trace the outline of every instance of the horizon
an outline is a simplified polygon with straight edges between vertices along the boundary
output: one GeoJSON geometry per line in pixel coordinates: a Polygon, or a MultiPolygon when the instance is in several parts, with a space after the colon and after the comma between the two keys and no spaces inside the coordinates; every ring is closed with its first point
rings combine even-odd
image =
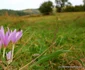
{"type": "MultiPolygon", "coordinates": [[[[48,1],[49,1],[49,0],[40,0],[42,1],[38,0],[36,1],[30,0],[32,1],[24,0],[5,0],[7,1],[4,0],[0,2],[0,6],[1,4],[0,9],[0,10],[4,9],[13,10],[20,10],[33,9],[38,9],[43,2],[48,1]]],[[[72,3],[73,6],[78,5],[83,5],[83,0],[81,1],[82,0],[77,0],[77,2],[76,2],[73,0],[67,0],[72,3]]],[[[51,0],[50,1],[52,1],[54,6],[56,5],[55,2],[55,0],[51,0]]]]}

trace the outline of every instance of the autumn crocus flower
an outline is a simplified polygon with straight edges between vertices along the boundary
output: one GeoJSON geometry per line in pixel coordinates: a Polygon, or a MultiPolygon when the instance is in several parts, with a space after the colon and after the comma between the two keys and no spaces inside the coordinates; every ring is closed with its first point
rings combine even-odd
{"type": "Polygon", "coordinates": [[[8,27],[8,32],[7,30],[6,34],[2,25],[0,28],[0,47],[1,49],[2,45],[4,46],[3,53],[3,59],[5,56],[5,52],[6,48],[8,45],[10,41],[12,41],[13,47],[12,46],[12,51],[6,54],[7,60],[10,58],[7,58],[11,56],[11,60],[13,60],[14,47],[16,43],[22,36],[22,30],[20,31],[16,31],[16,28],[12,33],[11,29],[10,31],[8,27]]]}
{"type": "Polygon", "coordinates": [[[22,30],[20,31],[16,31],[16,29],[11,33],[12,35],[12,36],[11,40],[13,44],[12,51],[12,58],[13,60],[14,48],[15,44],[22,36],[22,30]]]}
{"type": "Polygon", "coordinates": [[[22,30],[20,31],[16,31],[16,29],[12,32],[12,36],[11,40],[14,45],[22,36],[22,30]]]}
{"type": "Polygon", "coordinates": [[[0,33],[0,38],[2,42],[2,45],[3,43],[4,47],[8,47],[7,46],[11,40],[12,34],[12,32],[11,34],[8,28],[8,31],[5,33],[7,34],[5,34],[3,26],[1,26],[0,33]]]}
{"type": "Polygon", "coordinates": [[[12,52],[10,50],[7,54],[6,52],[6,59],[8,60],[12,59],[12,52]]]}
{"type": "Polygon", "coordinates": [[[10,50],[7,54],[6,52],[6,58],[9,65],[12,61],[12,52],[10,50]]]}
{"type": "Polygon", "coordinates": [[[9,27],[8,30],[5,34],[5,32],[3,26],[1,26],[0,31],[0,37],[1,43],[2,43],[4,47],[3,52],[3,59],[5,56],[5,51],[7,46],[11,40],[12,34],[13,33],[10,33],[9,27]]]}

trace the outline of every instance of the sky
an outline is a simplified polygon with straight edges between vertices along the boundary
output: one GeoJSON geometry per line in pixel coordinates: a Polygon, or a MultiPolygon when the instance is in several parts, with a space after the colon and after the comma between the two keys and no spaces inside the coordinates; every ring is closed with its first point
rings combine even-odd
{"type": "MultiPolygon", "coordinates": [[[[47,0],[0,0],[0,9],[8,9],[17,10],[30,9],[34,9],[39,8],[39,6],[45,1],[49,1],[47,0]]],[[[83,4],[83,1],[81,0],[69,0],[72,4],[73,5],[78,5],[83,4]]],[[[55,0],[49,0],[52,1],[55,6],[55,0]]]]}

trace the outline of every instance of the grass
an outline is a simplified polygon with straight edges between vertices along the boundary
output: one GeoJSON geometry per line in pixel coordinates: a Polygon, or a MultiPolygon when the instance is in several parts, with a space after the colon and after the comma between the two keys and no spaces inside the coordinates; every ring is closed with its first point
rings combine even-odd
{"type": "MultiPolygon", "coordinates": [[[[23,70],[68,70],[67,68],[59,68],[59,66],[82,66],[81,70],[83,70],[85,63],[85,51],[84,53],[85,45],[85,16],[85,12],[76,12],[74,13],[58,13],[55,15],[49,16],[31,17],[24,17],[6,16],[0,16],[0,25],[4,26],[6,30],[6,27],[9,27],[10,29],[14,29],[16,28],[17,30],[22,29],[23,31],[23,36],[20,41],[16,44],[15,50],[14,61],[9,65],[7,66],[8,70],[22,70],[20,69],[24,66],[27,66],[22,69],[23,70]],[[65,51],[69,51],[70,52],[65,52],[65,51]],[[59,54],[60,53],[62,54],[59,54]]],[[[69,70],[71,69],[72,70],[78,70],[78,68],[69,68],[69,70]]],[[[2,67],[1,68],[2,70],[2,67]]]]}

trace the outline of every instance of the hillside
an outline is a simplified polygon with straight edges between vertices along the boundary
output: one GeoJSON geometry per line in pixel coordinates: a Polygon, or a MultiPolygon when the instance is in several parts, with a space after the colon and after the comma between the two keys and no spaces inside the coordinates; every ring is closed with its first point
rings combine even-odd
{"type": "Polygon", "coordinates": [[[35,9],[31,9],[21,10],[13,10],[3,9],[1,10],[0,11],[0,16],[5,15],[9,15],[10,17],[10,15],[14,16],[12,15],[16,16],[20,16],[31,15],[36,15],[40,14],[39,10],[35,9]]]}
{"type": "Polygon", "coordinates": [[[21,11],[31,14],[40,14],[40,11],[36,9],[26,9],[21,11]]]}

